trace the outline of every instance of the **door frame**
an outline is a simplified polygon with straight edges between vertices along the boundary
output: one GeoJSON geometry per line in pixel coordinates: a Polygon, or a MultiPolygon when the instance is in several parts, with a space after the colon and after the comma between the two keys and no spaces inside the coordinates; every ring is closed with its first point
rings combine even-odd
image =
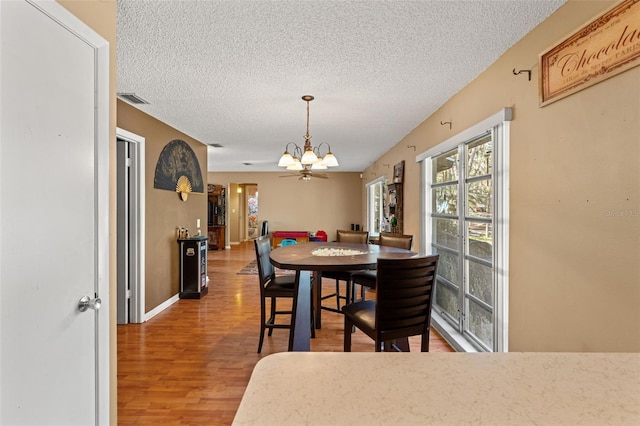
{"type": "MultiPolygon", "coordinates": [[[[136,245],[133,256],[128,257],[131,261],[130,265],[135,269],[130,275],[135,276],[130,289],[130,310],[129,323],[142,323],[146,321],[145,314],[145,236],[145,138],[123,129],[116,127],[116,144],[118,139],[125,140],[134,151],[133,159],[134,163],[130,166],[134,174],[134,178],[131,184],[134,195],[130,198],[134,204],[129,206],[129,211],[132,216],[130,220],[133,224],[134,235],[130,235],[130,242],[136,245]]],[[[122,260],[118,256],[118,261],[122,260]]]]}
{"type": "Polygon", "coordinates": [[[110,154],[109,150],[110,124],[110,88],[109,43],[91,28],[57,2],[47,1],[25,0],[72,33],[95,49],[95,95],[96,103],[94,112],[95,126],[95,156],[94,160],[96,169],[96,231],[96,245],[95,250],[96,262],[95,275],[96,295],[102,299],[102,309],[96,312],[96,369],[94,373],[96,378],[96,424],[110,425],[110,319],[110,277],[109,273],[110,255],[109,225],[110,219],[109,192],[110,185],[109,176],[110,154]]]}

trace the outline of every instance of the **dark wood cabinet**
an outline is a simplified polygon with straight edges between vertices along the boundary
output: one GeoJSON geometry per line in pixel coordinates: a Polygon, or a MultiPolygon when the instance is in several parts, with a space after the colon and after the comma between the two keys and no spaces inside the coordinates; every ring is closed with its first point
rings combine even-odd
{"type": "Polygon", "coordinates": [[[216,250],[225,248],[225,235],[226,225],[225,221],[226,215],[226,190],[222,185],[210,184],[208,186],[208,236],[209,240],[208,247],[216,250]]]}
{"type": "Polygon", "coordinates": [[[208,229],[209,245],[209,249],[212,250],[225,249],[225,226],[210,226],[208,229]]]}
{"type": "Polygon", "coordinates": [[[207,272],[207,258],[206,247],[207,237],[194,237],[190,238],[178,240],[180,249],[180,290],[179,297],[182,299],[200,299],[208,293],[207,272]]]}

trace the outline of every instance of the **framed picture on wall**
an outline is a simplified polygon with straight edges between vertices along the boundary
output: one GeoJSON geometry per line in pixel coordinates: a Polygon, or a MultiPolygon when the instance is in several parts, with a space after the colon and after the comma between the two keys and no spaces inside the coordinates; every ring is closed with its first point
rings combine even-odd
{"type": "Polygon", "coordinates": [[[640,52],[637,34],[640,17],[640,3],[636,0],[623,0],[579,29],[539,55],[540,107],[544,106],[584,89],[636,66],[640,65],[640,52]]]}
{"type": "Polygon", "coordinates": [[[393,184],[394,183],[401,183],[403,182],[404,168],[404,160],[394,166],[393,184]]]}

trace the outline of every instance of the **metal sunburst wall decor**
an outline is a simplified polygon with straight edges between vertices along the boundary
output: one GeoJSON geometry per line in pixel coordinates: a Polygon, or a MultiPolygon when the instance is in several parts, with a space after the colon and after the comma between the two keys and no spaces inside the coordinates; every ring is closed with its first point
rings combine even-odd
{"type": "Polygon", "coordinates": [[[199,163],[194,151],[185,141],[179,140],[173,140],[164,147],[159,157],[156,167],[154,179],[154,188],[178,192],[182,200],[186,201],[189,193],[204,193],[204,185],[201,171],[199,163]]]}

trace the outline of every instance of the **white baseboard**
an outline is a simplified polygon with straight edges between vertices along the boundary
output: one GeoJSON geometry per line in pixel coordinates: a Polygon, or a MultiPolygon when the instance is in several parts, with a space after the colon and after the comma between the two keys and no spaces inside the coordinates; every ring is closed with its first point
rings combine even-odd
{"type": "Polygon", "coordinates": [[[179,294],[176,294],[171,298],[162,303],[150,311],[145,314],[145,321],[149,320],[179,300],[179,294]]]}

